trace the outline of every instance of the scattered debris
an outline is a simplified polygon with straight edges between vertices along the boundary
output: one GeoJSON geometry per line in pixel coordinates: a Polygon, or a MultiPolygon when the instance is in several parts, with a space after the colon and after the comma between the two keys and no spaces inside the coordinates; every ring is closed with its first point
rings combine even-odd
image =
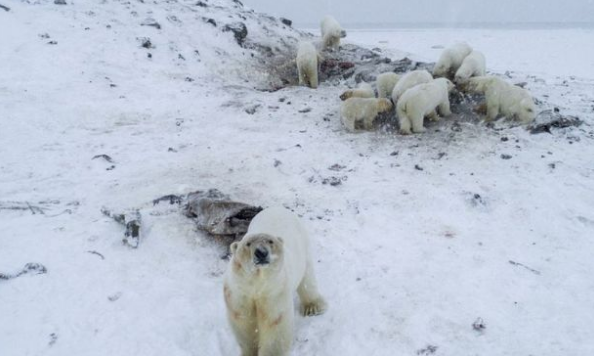
{"type": "Polygon", "coordinates": [[[324,178],[322,179],[322,183],[323,185],[338,186],[342,184],[343,182],[348,180],[348,177],[346,176],[339,177],[333,176],[332,177],[324,178]]]}
{"type": "Polygon", "coordinates": [[[135,249],[138,248],[140,242],[141,218],[140,212],[137,210],[133,210],[129,212],[125,213],[114,213],[104,207],[100,211],[105,215],[113,219],[117,222],[125,226],[126,230],[124,234],[123,243],[128,246],[135,249]]]}
{"type": "Polygon", "coordinates": [[[110,296],[108,296],[108,300],[111,302],[114,302],[121,298],[122,294],[122,292],[118,292],[110,296]]]}
{"type": "Polygon", "coordinates": [[[16,278],[22,275],[30,273],[33,274],[43,274],[47,273],[47,268],[41,264],[37,263],[27,263],[19,272],[12,274],[8,274],[0,272],[0,280],[8,280],[16,278]]]}
{"type": "Polygon", "coordinates": [[[102,254],[98,252],[93,250],[89,250],[89,251],[86,252],[92,254],[99,256],[102,260],[105,260],[104,254],[103,256],[102,254]]]}
{"type": "Polygon", "coordinates": [[[300,113],[307,113],[312,111],[313,110],[309,107],[305,108],[297,111],[300,113]]]}
{"type": "Polygon", "coordinates": [[[0,9],[2,9],[8,12],[9,10],[10,12],[10,8],[4,5],[0,4],[0,9]]]}
{"type": "Polygon", "coordinates": [[[104,154],[98,154],[100,155],[95,155],[92,159],[92,160],[102,158],[106,161],[110,163],[114,163],[113,162],[112,158],[108,155],[104,154]]]}
{"type": "Polygon", "coordinates": [[[48,336],[50,336],[50,340],[48,344],[48,346],[53,346],[56,342],[58,338],[57,334],[56,333],[52,333],[48,336]]]}
{"type": "Polygon", "coordinates": [[[169,201],[169,205],[179,204],[177,205],[181,204],[183,198],[182,197],[177,195],[169,194],[153,200],[153,206],[159,204],[160,202],[169,201]]]}
{"type": "Polygon", "coordinates": [[[54,0],[54,4],[59,5],[67,5],[66,1],[64,0],[54,0]]]}
{"type": "Polygon", "coordinates": [[[346,168],[346,166],[338,164],[335,164],[327,168],[330,170],[333,171],[340,171],[346,168]]]}
{"type": "Polygon", "coordinates": [[[500,155],[501,159],[508,160],[512,158],[512,155],[506,154],[502,154],[500,155]]]}
{"type": "Polygon", "coordinates": [[[161,29],[161,25],[154,19],[149,17],[150,18],[146,18],[141,24],[141,26],[145,26],[154,27],[157,29],[161,29]]]}
{"type": "Polygon", "coordinates": [[[141,42],[140,43],[141,47],[148,49],[155,48],[152,43],[150,39],[150,38],[145,37],[141,37],[136,39],[141,42]]]}
{"type": "Polygon", "coordinates": [[[248,107],[244,110],[247,114],[252,115],[256,113],[257,111],[261,106],[261,104],[256,104],[248,107]]]}
{"type": "Polygon", "coordinates": [[[280,166],[282,163],[280,160],[275,159],[274,162],[273,166],[276,167],[280,166]]]}
{"type": "Polygon", "coordinates": [[[201,230],[205,231],[210,234],[221,237],[227,237],[231,242],[242,237],[247,231],[249,224],[255,215],[264,209],[258,206],[253,206],[243,203],[233,201],[226,195],[215,189],[211,189],[207,191],[198,191],[187,195],[187,203],[184,208],[186,217],[196,218],[197,227],[201,230]]]}
{"type": "Polygon", "coordinates": [[[433,354],[437,351],[438,347],[433,345],[428,345],[423,349],[417,350],[417,355],[429,355],[433,354]]]}
{"type": "Polygon", "coordinates": [[[524,268],[537,275],[540,275],[541,273],[540,271],[536,270],[525,265],[521,263],[510,260],[509,259],[509,263],[515,266],[519,266],[524,268]]]}
{"type": "Polygon", "coordinates": [[[204,18],[203,16],[202,20],[206,23],[213,25],[211,26],[217,27],[217,24],[215,20],[211,18],[204,18]]]}
{"type": "Polygon", "coordinates": [[[287,26],[291,27],[292,25],[292,21],[288,19],[284,18],[281,17],[280,19],[281,23],[282,23],[287,26]]]}
{"type": "Polygon", "coordinates": [[[57,41],[53,40],[48,42],[47,43],[47,44],[52,45],[57,45],[58,43],[57,41]]]}
{"type": "Polygon", "coordinates": [[[485,328],[486,330],[486,325],[483,320],[482,318],[478,317],[474,322],[472,325],[472,326],[475,331],[484,332],[485,328]]]}
{"type": "Polygon", "coordinates": [[[225,25],[222,29],[223,32],[229,32],[229,31],[233,32],[236,42],[241,46],[243,46],[245,40],[248,34],[248,32],[247,28],[245,24],[241,22],[237,22],[225,25]]]}
{"type": "Polygon", "coordinates": [[[420,166],[417,164],[414,166],[415,169],[419,171],[423,171],[424,169],[420,166]]]}
{"type": "Polygon", "coordinates": [[[538,114],[533,125],[529,127],[531,134],[539,134],[544,132],[551,133],[551,128],[558,128],[577,127],[581,125],[583,121],[577,117],[571,116],[565,116],[559,113],[559,109],[555,108],[554,110],[546,110],[538,114]]]}

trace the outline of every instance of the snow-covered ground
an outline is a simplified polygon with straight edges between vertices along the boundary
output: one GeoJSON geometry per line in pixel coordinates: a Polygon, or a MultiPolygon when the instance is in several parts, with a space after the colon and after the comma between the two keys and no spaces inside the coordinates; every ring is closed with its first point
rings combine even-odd
{"type": "MultiPolygon", "coordinates": [[[[318,281],[331,309],[315,318],[297,318],[293,355],[594,355],[594,278],[594,130],[594,77],[590,30],[514,31],[443,30],[351,31],[346,41],[381,48],[395,59],[410,53],[417,59],[435,60],[440,47],[464,39],[487,55],[489,70],[526,85],[542,103],[541,109],[556,107],[585,121],[583,126],[534,135],[520,127],[498,126],[494,129],[479,123],[463,123],[454,131],[429,130],[426,134],[406,137],[380,131],[356,134],[345,133],[338,116],[339,94],[347,87],[322,84],[318,91],[294,86],[271,93],[252,90],[248,80],[267,74],[247,72],[251,52],[237,46],[231,34],[213,30],[201,17],[225,21],[224,11],[189,6],[197,1],[150,4],[90,0],[59,7],[51,1],[32,6],[16,0],[0,0],[12,11],[0,11],[0,119],[0,206],[45,207],[45,215],[29,210],[0,210],[0,273],[15,273],[28,262],[43,263],[48,273],[0,281],[0,356],[42,355],[236,355],[240,353],[226,321],[222,294],[223,248],[210,240],[174,207],[150,204],[153,198],[215,187],[241,201],[261,206],[284,205],[302,215],[312,233],[318,281]],[[123,228],[100,213],[103,206],[116,210],[140,208],[143,215],[143,239],[136,251],[122,245],[123,228]],[[163,29],[139,25],[148,17],[158,20],[163,29]],[[141,48],[138,37],[150,37],[155,49],[141,48]],[[481,317],[485,328],[477,331],[471,325],[481,317]],[[114,163],[93,156],[108,154],[114,163]]],[[[235,2],[221,0],[208,2],[234,7],[235,2]]],[[[248,28],[257,27],[248,16],[248,28]]]]}

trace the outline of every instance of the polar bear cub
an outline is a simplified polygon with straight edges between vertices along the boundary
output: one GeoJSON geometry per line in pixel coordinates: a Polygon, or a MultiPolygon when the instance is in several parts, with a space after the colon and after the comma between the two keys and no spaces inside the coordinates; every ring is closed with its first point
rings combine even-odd
{"type": "Polygon", "coordinates": [[[338,50],[340,43],[340,38],[346,37],[346,32],[341,26],[335,18],[331,16],[325,16],[321,23],[321,35],[324,49],[338,50]]]}
{"type": "Polygon", "coordinates": [[[320,314],[326,310],[326,303],[317,290],[307,232],[295,214],[283,208],[270,208],[262,211],[253,219],[245,236],[238,242],[234,242],[231,246],[232,257],[224,278],[224,297],[230,324],[244,356],[260,356],[264,355],[287,356],[294,336],[293,330],[294,310],[293,295],[296,290],[299,296],[302,314],[308,316],[320,314]]]}
{"type": "Polygon", "coordinates": [[[425,116],[431,116],[435,119],[438,119],[435,109],[438,108],[442,116],[447,116],[451,115],[449,97],[449,93],[454,87],[453,83],[449,80],[445,78],[434,79],[431,83],[420,84],[408,90],[403,94],[398,102],[396,109],[400,126],[400,132],[403,134],[410,134],[412,125],[412,131],[416,133],[420,133],[424,132],[423,121],[425,116]]]}
{"type": "Polygon", "coordinates": [[[457,43],[450,47],[445,49],[442,53],[440,57],[435,65],[433,72],[433,77],[445,77],[449,79],[452,79],[456,72],[462,64],[463,60],[472,52],[472,47],[465,43],[457,43]]]}
{"type": "Polygon", "coordinates": [[[467,80],[471,77],[484,76],[486,72],[486,61],[485,57],[481,52],[477,51],[472,51],[463,61],[461,65],[455,74],[454,83],[461,83],[467,80]]]}
{"type": "Polygon", "coordinates": [[[492,76],[471,77],[466,83],[465,89],[472,92],[485,94],[488,121],[496,119],[500,114],[511,119],[516,118],[522,123],[528,123],[534,120],[536,113],[536,108],[532,97],[528,91],[515,85],[510,84],[499,78],[492,76]]]}
{"type": "Polygon", "coordinates": [[[365,82],[361,82],[356,89],[351,89],[347,90],[343,93],[340,95],[340,99],[343,101],[348,99],[352,97],[367,98],[371,98],[375,97],[375,94],[371,85],[365,82]]]}
{"type": "Polygon", "coordinates": [[[400,78],[398,74],[392,72],[383,73],[378,75],[376,79],[376,84],[379,98],[388,98],[391,96],[393,89],[396,85],[400,78]]]}
{"type": "Polygon", "coordinates": [[[314,45],[310,42],[301,42],[299,45],[296,60],[299,78],[299,85],[303,85],[316,89],[318,86],[318,70],[320,57],[314,45]]]}
{"type": "Polygon", "coordinates": [[[393,106],[389,99],[383,98],[349,98],[341,104],[341,119],[345,127],[352,132],[356,131],[357,124],[362,124],[363,128],[367,130],[371,129],[375,118],[381,113],[384,112],[389,111],[393,106]]]}
{"type": "Polygon", "coordinates": [[[411,88],[417,85],[431,82],[433,79],[432,75],[426,70],[416,70],[407,73],[397,82],[391,94],[391,97],[394,104],[396,104],[401,95],[406,91],[411,88]]]}

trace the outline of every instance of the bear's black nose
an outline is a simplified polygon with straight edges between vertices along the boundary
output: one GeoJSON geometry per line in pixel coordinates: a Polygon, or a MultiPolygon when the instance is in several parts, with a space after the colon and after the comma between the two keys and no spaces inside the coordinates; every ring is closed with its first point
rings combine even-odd
{"type": "Polygon", "coordinates": [[[267,256],[268,258],[269,253],[266,249],[256,248],[254,254],[256,258],[258,263],[266,263],[267,261],[267,256]]]}

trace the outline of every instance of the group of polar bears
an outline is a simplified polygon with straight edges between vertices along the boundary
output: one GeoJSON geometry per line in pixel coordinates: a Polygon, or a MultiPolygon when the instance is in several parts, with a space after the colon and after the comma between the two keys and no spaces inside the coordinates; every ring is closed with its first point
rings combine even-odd
{"type": "Polygon", "coordinates": [[[400,75],[390,72],[381,74],[376,78],[377,98],[373,89],[369,83],[361,83],[357,88],[345,91],[339,98],[343,101],[340,112],[343,124],[350,131],[356,131],[358,127],[368,130],[372,128],[373,122],[380,113],[390,111],[395,104],[395,114],[398,120],[401,134],[421,133],[425,131],[424,117],[435,120],[451,114],[449,95],[458,85],[460,91],[485,95],[485,104],[478,107],[486,107],[486,120],[490,121],[502,116],[517,120],[524,124],[534,121],[536,111],[535,104],[529,92],[523,88],[510,84],[496,76],[486,76],[486,58],[480,51],[474,51],[467,43],[458,43],[444,50],[436,64],[432,74],[425,70],[416,70],[400,75]]]}
{"type": "MultiPolygon", "coordinates": [[[[512,119],[516,119],[522,123],[528,123],[535,119],[536,109],[532,97],[528,91],[494,76],[486,76],[486,63],[485,56],[465,43],[457,43],[442,52],[431,74],[425,70],[416,70],[400,75],[390,72],[381,74],[376,78],[377,99],[373,89],[369,83],[361,83],[357,88],[348,90],[339,97],[343,101],[340,111],[342,123],[350,131],[355,131],[359,128],[367,130],[371,129],[374,121],[379,114],[391,111],[394,106],[401,134],[419,133],[424,132],[424,117],[437,121],[442,116],[450,116],[449,93],[457,87],[461,92],[484,94],[486,103],[478,107],[486,109],[486,120],[490,121],[502,116],[512,119]]],[[[315,88],[319,85],[318,74],[321,56],[312,42],[300,42],[296,60],[299,77],[299,84],[315,88]]],[[[346,33],[336,19],[327,15],[321,22],[322,50],[338,50],[341,38],[345,37],[346,33]]]]}

